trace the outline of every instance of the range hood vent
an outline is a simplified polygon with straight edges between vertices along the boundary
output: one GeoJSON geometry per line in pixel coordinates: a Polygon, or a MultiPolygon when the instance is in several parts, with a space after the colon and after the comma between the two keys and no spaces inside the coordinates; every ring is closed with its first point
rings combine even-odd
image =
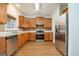
{"type": "Polygon", "coordinates": [[[45,24],[41,23],[36,23],[36,26],[43,26],[45,24]]]}

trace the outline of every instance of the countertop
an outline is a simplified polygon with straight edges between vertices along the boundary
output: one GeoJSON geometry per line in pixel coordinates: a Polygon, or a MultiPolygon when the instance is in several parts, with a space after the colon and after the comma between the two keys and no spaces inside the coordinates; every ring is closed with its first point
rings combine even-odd
{"type": "MultiPolygon", "coordinates": [[[[19,32],[23,33],[30,32],[37,32],[35,31],[17,31],[15,32],[0,32],[0,37],[12,36],[13,35],[18,35],[19,32]]],[[[52,31],[43,31],[46,32],[54,32],[52,31]]]]}
{"type": "Polygon", "coordinates": [[[0,32],[0,37],[12,36],[13,35],[18,35],[18,32],[0,32]]]}

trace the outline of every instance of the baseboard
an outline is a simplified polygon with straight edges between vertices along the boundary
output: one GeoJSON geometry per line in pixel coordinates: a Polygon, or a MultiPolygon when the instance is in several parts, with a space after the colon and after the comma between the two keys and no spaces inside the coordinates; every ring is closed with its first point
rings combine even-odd
{"type": "Polygon", "coordinates": [[[52,40],[44,40],[44,42],[52,42],[52,40]]]}
{"type": "Polygon", "coordinates": [[[36,42],[36,40],[27,40],[30,42],[36,42]]]}

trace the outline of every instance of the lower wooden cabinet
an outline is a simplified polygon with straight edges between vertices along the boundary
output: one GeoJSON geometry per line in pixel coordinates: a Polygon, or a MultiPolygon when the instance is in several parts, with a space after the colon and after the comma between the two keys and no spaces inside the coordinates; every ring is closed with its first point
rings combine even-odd
{"type": "Polygon", "coordinates": [[[53,39],[53,32],[44,32],[44,41],[52,41],[53,39]]]}
{"type": "Polygon", "coordinates": [[[19,33],[18,36],[18,47],[19,49],[22,45],[23,43],[22,37],[22,33],[19,33]]]}
{"type": "Polygon", "coordinates": [[[49,32],[44,32],[44,41],[48,41],[49,39],[49,32]]]}
{"type": "Polygon", "coordinates": [[[28,40],[32,41],[36,41],[36,32],[30,32],[30,36],[29,34],[30,39],[28,40]]]}
{"type": "Polygon", "coordinates": [[[6,42],[5,37],[0,37],[0,53],[3,54],[6,52],[6,42]]]}
{"type": "Polygon", "coordinates": [[[25,44],[29,39],[29,33],[27,32],[23,34],[23,40],[25,44]]]}
{"type": "Polygon", "coordinates": [[[27,32],[25,33],[19,33],[18,36],[18,48],[19,48],[29,40],[29,33],[27,32]]]}
{"type": "Polygon", "coordinates": [[[49,41],[53,41],[53,32],[49,32],[49,41]]]}

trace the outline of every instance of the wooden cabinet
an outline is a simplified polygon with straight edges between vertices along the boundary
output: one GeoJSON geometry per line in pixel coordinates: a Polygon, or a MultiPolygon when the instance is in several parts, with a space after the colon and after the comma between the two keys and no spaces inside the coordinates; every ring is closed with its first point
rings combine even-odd
{"type": "MultiPolygon", "coordinates": [[[[36,29],[36,23],[43,23],[44,25],[44,29],[51,29],[52,27],[52,19],[50,18],[38,17],[34,18],[25,18],[28,19],[28,20],[24,22],[26,24],[24,25],[26,28],[28,23],[28,28],[31,29],[36,29]]],[[[21,21],[22,23],[22,20],[21,21]]],[[[22,25],[22,24],[21,23],[21,25],[22,25]]]]}
{"type": "Polygon", "coordinates": [[[18,36],[18,48],[19,48],[29,40],[29,32],[25,32],[27,33],[19,33],[18,36]]]}
{"type": "Polygon", "coordinates": [[[49,39],[49,32],[44,32],[44,41],[48,41],[49,39]]]}
{"type": "Polygon", "coordinates": [[[29,29],[29,20],[24,20],[24,26],[23,27],[27,29],[29,29]]]}
{"type": "Polygon", "coordinates": [[[3,54],[6,52],[6,42],[5,37],[0,37],[0,53],[3,54]]]}
{"type": "Polygon", "coordinates": [[[36,32],[30,32],[30,36],[28,37],[30,37],[30,41],[36,41],[36,32]]]}
{"type": "Polygon", "coordinates": [[[45,30],[47,28],[52,28],[52,22],[51,18],[45,18],[44,22],[44,26],[45,30]]]}
{"type": "Polygon", "coordinates": [[[52,41],[53,39],[53,32],[44,32],[44,41],[52,41]]]}
{"type": "Polygon", "coordinates": [[[24,23],[24,16],[19,16],[19,27],[23,27],[24,23]]]}
{"type": "Polygon", "coordinates": [[[7,4],[3,3],[0,3],[0,24],[4,24],[7,23],[7,4]]]}
{"type": "Polygon", "coordinates": [[[52,41],[53,39],[53,32],[49,32],[49,41],[52,41]]]}
{"type": "Polygon", "coordinates": [[[26,43],[29,39],[29,33],[27,32],[23,34],[23,42],[26,43]]]}
{"type": "Polygon", "coordinates": [[[44,17],[36,17],[36,22],[39,23],[44,23],[44,17]]]}
{"type": "Polygon", "coordinates": [[[22,45],[23,44],[22,33],[19,32],[18,37],[18,47],[19,49],[22,45]]]}
{"type": "Polygon", "coordinates": [[[29,28],[34,28],[35,30],[36,26],[36,22],[35,18],[30,18],[29,23],[29,28]]]}

